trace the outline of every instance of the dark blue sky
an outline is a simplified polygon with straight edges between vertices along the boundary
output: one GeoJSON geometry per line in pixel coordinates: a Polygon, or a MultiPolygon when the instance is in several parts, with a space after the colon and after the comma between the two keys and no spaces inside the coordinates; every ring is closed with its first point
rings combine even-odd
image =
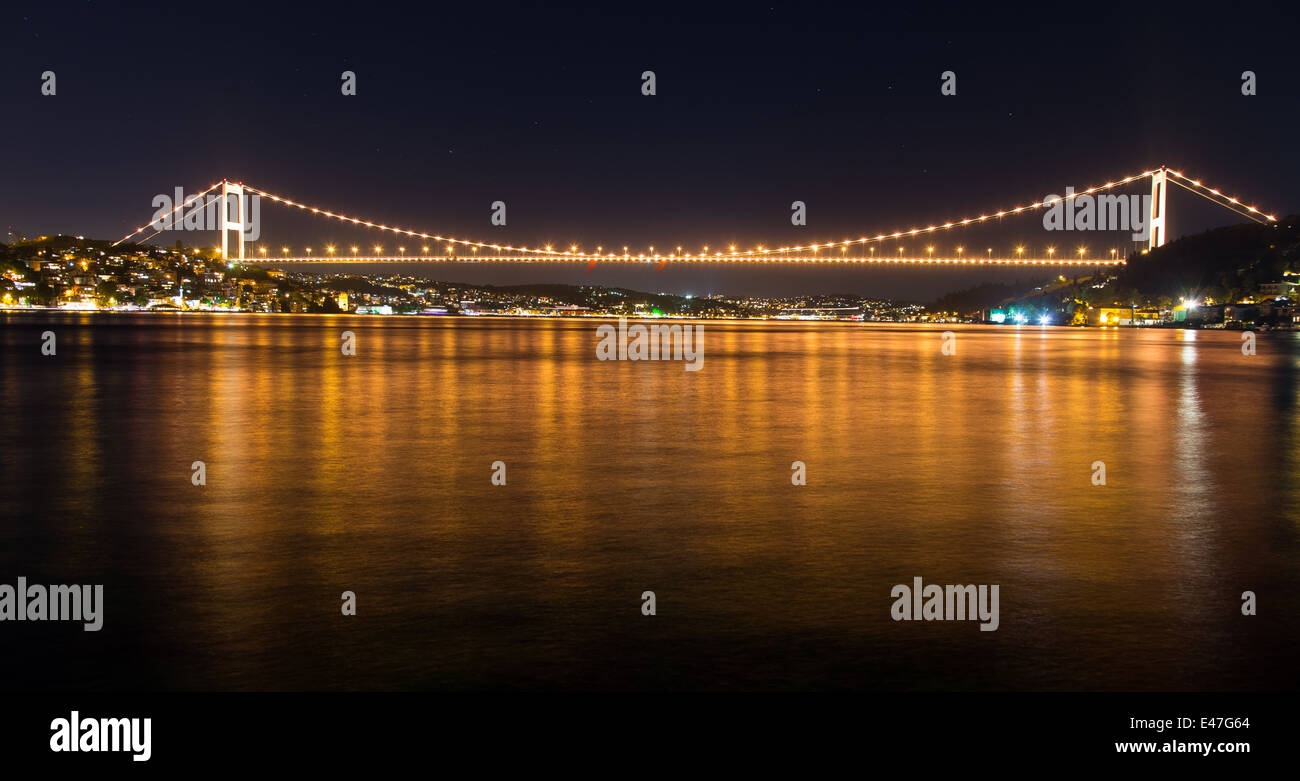
{"type": "MultiPolygon", "coordinates": [[[[150,10],[85,2],[7,4],[0,25],[0,93],[3,97],[0,221],[29,235],[58,232],[116,238],[150,219],[154,196],[230,177],[326,208],[431,232],[504,243],[622,247],[811,242],[892,231],[1007,207],[1166,163],[1280,214],[1298,211],[1296,135],[1300,125],[1300,70],[1295,55],[1300,13],[1284,3],[1198,9],[1127,4],[1043,4],[1013,11],[988,6],[836,7],[801,3],[557,5],[549,3],[235,5],[224,19],[219,4],[166,4],[150,10]],[[795,229],[788,220],[794,199],[808,204],[808,227],[795,229]],[[507,202],[508,226],[490,226],[490,203],[507,202]],[[1259,95],[1242,97],[1240,72],[1256,71],[1259,95]],[[958,95],[940,95],[940,73],[956,71],[958,95]],[[340,72],[357,73],[357,96],[340,95],[340,72]],[[642,96],[640,74],[655,70],[658,95],[642,96]],[[57,96],[42,96],[40,74],[56,72],[57,96]]],[[[687,269],[511,265],[425,268],[429,276],[486,282],[541,281],[589,282],[683,292],[845,291],[920,298],[1001,276],[989,271],[698,267],[687,269]]],[[[264,206],[263,237],[271,245],[375,242],[375,238],[264,206]]],[[[1174,236],[1237,220],[1175,190],[1170,208],[1174,236]]],[[[1037,216],[981,235],[934,239],[946,244],[1072,243],[1043,235],[1037,216]]]]}

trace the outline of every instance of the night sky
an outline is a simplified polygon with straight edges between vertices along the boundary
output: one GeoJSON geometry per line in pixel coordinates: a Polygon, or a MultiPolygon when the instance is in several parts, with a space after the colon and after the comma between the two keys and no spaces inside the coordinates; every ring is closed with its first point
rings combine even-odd
{"type": "MultiPolygon", "coordinates": [[[[0,221],[28,235],[62,233],[116,239],[150,219],[154,196],[181,186],[193,193],[226,176],[314,205],[394,225],[490,242],[671,249],[834,240],[925,225],[1004,208],[1167,164],[1281,216],[1299,211],[1300,137],[1300,13],[1293,2],[1193,9],[1124,3],[1042,4],[1011,13],[987,4],[819,7],[803,3],[698,4],[622,3],[583,8],[544,3],[401,4],[353,3],[280,8],[267,4],[169,3],[150,11],[83,2],[6,4],[0,24],[0,140],[0,221]],[[490,226],[490,203],[507,203],[508,226],[490,226]],[[807,203],[808,227],[790,225],[790,203],[807,203]],[[957,96],[940,95],[940,73],[957,73],[957,96]],[[1258,95],[1241,95],[1241,71],[1257,73],[1258,95]],[[41,72],[56,72],[57,96],[41,96],[41,72]],[[357,73],[357,96],[339,94],[344,70],[357,73]],[[644,70],[656,72],[657,95],[640,94],[644,70]]],[[[983,281],[1025,277],[1025,273],[945,269],[650,267],[506,264],[405,267],[432,278],[498,283],[556,281],[696,293],[848,292],[923,298],[983,281]]],[[[263,204],[263,241],[272,246],[399,242],[263,204]]],[[[1170,202],[1172,236],[1241,220],[1176,189],[1170,202]]],[[[939,245],[1046,243],[1038,216],[979,235],[933,239],[939,245]]],[[[163,233],[157,242],[194,241],[199,234],[163,233]]]]}

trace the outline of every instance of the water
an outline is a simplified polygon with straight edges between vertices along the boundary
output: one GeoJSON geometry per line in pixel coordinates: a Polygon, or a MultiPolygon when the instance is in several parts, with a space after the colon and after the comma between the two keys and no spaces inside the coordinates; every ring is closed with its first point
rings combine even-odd
{"type": "Polygon", "coordinates": [[[957,327],[956,356],[941,354],[941,327],[831,323],[704,323],[704,369],[688,373],[681,362],[597,362],[595,321],[318,316],[18,314],[1,315],[0,582],[105,584],[105,629],[93,634],[74,624],[3,622],[0,655],[12,687],[71,689],[849,688],[862,689],[1272,689],[1295,686],[1300,521],[1300,342],[1294,334],[1260,334],[1258,356],[1243,357],[1236,332],[957,327]],[[917,576],[932,584],[1000,584],[1000,629],[982,633],[975,622],[893,622],[890,589],[917,576]],[[1241,616],[1241,591],[1258,594],[1259,616],[1241,616]],[[358,616],[340,615],[340,592],[356,592],[358,616]],[[42,357],[40,333],[56,331],[58,356],[42,357]],[[340,355],[341,331],[356,332],[358,355],[340,355]],[[642,591],[657,592],[657,616],[640,614],[642,591]],[[794,460],[807,463],[808,486],[790,485],[794,460]],[[191,462],[206,462],[207,486],[191,485],[191,462]],[[495,460],[507,462],[507,486],[490,484],[495,460]],[[1094,461],[1105,461],[1107,486],[1092,485],[1094,461]]]}

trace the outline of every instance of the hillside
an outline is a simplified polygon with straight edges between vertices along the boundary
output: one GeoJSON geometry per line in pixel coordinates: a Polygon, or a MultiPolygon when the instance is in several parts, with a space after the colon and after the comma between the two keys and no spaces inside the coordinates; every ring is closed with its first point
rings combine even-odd
{"type": "Polygon", "coordinates": [[[1233,302],[1256,293],[1261,284],[1278,280],[1284,271],[1300,271],[1300,215],[1291,215],[1266,225],[1248,223],[1221,228],[1181,238],[1146,254],[1135,254],[1116,275],[1115,284],[1121,289],[1131,288],[1150,300],[1163,296],[1176,300],[1183,298],[1209,298],[1221,302],[1233,302]]]}
{"type": "Polygon", "coordinates": [[[1011,306],[1051,315],[1055,322],[1067,322],[1081,306],[1147,306],[1167,308],[1183,300],[1237,303],[1243,299],[1264,297],[1260,286],[1280,280],[1286,272],[1300,272],[1300,215],[1291,215],[1271,224],[1246,223],[1220,228],[1181,238],[1147,253],[1134,253],[1125,265],[1099,270],[1090,276],[1076,276],[1068,271],[1064,280],[1056,274],[1014,283],[988,283],[940,297],[929,308],[933,311],[972,314],[995,307],[1011,306]]]}

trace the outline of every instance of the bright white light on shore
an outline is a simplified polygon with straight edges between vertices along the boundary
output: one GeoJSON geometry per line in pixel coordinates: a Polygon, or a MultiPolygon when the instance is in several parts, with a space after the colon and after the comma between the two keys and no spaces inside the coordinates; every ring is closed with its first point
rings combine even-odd
{"type": "Polygon", "coordinates": [[[1040,325],[1048,325],[1051,323],[1051,319],[1050,315],[1043,314],[1039,319],[1040,325]]]}

